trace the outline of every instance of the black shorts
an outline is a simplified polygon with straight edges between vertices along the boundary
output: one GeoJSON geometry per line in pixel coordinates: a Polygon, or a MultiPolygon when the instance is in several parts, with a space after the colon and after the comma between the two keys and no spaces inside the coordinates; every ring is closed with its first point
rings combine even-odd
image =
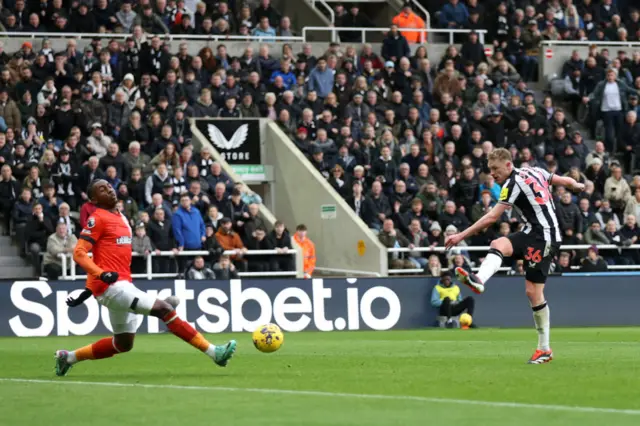
{"type": "Polygon", "coordinates": [[[558,252],[560,247],[560,243],[551,243],[533,235],[521,232],[517,232],[507,236],[511,243],[513,248],[513,253],[512,257],[515,259],[522,259],[524,263],[525,276],[527,280],[537,284],[544,284],[549,273],[552,261],[558,252]]]}

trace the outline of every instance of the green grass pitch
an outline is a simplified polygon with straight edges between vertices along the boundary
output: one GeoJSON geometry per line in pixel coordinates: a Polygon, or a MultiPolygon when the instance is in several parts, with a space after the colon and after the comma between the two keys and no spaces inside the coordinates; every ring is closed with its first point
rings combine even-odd
{"type": "Polygon", "coordinates": [[[509,426],[542,425],[619,426],[640,424],[640,328],[552,329],[555,360],[549,365],[529,365],[525,363],[535,347],[536,335],[534,330],[440,330],[373,332],[287,333],[281,351],[264,355],[253,348],[250,333],[207,336],[217,344],[231,337],[239,340],[238,353],[227,368],[216,367],[208,358],[171,335],[138,336],[133,352],[102,361],[87,361],[74,367],[66,378],[56,378],[53,369],[53,351],[60,348],[71,349],[92,342],[96,337],[30,338],[0,338],[0,426],[61,424],[66,426],[161,425],[385,425],[474,425],[509,426]]]}

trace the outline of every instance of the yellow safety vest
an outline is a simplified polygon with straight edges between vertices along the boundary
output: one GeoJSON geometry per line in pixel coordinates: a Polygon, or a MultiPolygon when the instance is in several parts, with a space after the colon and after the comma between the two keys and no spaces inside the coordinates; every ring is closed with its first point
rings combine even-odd
{"type": "Polygon", "coordinates": [[[452,301],[457,301],[460,294],[460,289],[457,285],[453,284],[449,287],[445,287],[439,284],[438,283],[435,287],[440,297],[441,301],[448,297],[452,301]]]}

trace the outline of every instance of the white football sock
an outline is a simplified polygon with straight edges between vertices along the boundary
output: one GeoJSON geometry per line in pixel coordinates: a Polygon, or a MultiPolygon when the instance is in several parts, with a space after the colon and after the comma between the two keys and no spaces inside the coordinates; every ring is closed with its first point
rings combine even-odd
{"type": "Polygon", "coordinates": [[[212,344],[211,343],[209,347],[205,352],[206,354],[212,358],[215,358],[215,351],[216,345],[212,344]]]}
{"type": "Polygon", "coordinates": [[[542,304],[532,308],[533,312],[534,321],[538,335],[538,349],[546,351],[550,350],[550,311],[546,301],[542,303],[542,304]]]}
{"type": "Polygon", "coordinates": [[[484,284],[495,274],[502,265],[503,257],[501,253],[495,249],[491,249],[481,264],[479,271],[476,275],[482,282],[484,284]]]}
{"type": "Polygon", "coordinates": [[[66,358],[67,363],[72,364],[74,364],[78,362],[75,352],[76,351],[70,351],[69,353],[68,351],[67,360],[66,358]]]}

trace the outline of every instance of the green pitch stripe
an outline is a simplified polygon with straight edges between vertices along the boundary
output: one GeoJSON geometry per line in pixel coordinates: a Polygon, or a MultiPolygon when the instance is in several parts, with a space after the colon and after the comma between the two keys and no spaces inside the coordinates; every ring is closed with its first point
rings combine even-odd
{"type": "Polygon", "coordinates": [[[640,410],[576,406],[533,404],[509,402],[437,398],[414,396],[339,393],[315,391],[272,389],[221,387],[214,387],[179,385],[98,382],[53,380],[46,380],[11,378],[0,378],[0,382],[17,383],[91,386],[129,388],[162,389],[206,391],[238,392],[306,396],[361,399],[407,401],[422,403],[429,403],[463,405],[470,405],[501,408],[530,409],[587,413],[601,413],[640,416],[640,410]]]}

